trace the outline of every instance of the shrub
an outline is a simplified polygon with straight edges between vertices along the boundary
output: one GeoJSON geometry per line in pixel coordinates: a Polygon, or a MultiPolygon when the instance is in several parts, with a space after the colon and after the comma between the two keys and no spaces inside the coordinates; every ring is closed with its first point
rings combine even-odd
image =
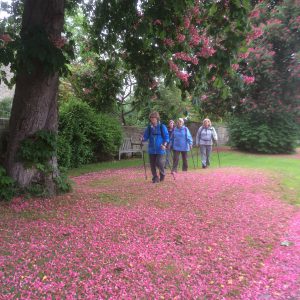
{"type": "Polygon", "coordinates": [[[15,184],[12,178],[8,176],[7,175],[5,170],[0,164],[0,202],[1,200],[5,200],[7,201],[11,199],[15,195],[16,191],[15,184]]]}
{"type": "Polygon", "coordinates": [[[57,145],[57,149],[59,165],[63,167],[68,168],[71,166],[72,153],[72,149],[70,144],[68,138],[61,133],[58,134],[57,145]]]}
{"type": "Polygon", "coordinates": [[[291,153],[295,151],[298,132],[298,127],[289,113],[277,113],[269,115],[264,115],[266,114],[256,112],[233,117],[229,124],[230,145],[238,149],[253,152],[270,154],[291,153]]]}
{"type": "Polygon", "coordinates": [[[122,132],[120,124],[112,117],[102,114],[96,113],[88,104],[74,98],[62,104],[60,108],[59,121],[58,154],[59,165],[67,168],[76,167],[99,160],[109,159],[117,154],[117,151],[121,142],[122,132]]]}
{"type": "Polygon", "coordinates": [[[6,97],[1,100],[0,101],[0,117],[3,118],[9,118],[10,116],[12,105],[12,101],[13,99],[9,97],[6,97]]]}
{"type": "Polygon", "coordinates": [[[95,154],[98,160],[102,161],[110,159],[114,157],[118,152],[121,143],[122,137],[122,130],[120,124],[116,119],[104,114],[97,114],[97,131],[95,132],[96,136],[95,147],[95,154]]]}

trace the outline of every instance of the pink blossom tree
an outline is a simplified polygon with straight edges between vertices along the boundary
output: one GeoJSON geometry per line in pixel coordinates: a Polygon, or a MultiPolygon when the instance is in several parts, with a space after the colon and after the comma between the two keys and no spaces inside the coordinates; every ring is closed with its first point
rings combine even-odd
{"type": "Polygon", "coordinates": [[[243,80],[247,84],[243,91],[235,109],[235,120],[232,127],[233,144],[239,148],[246,150],[275,153],[290,152],[294,150],[298,131],[296,122],[299,117],[300,97],[300,59],[300,37],[299,33],[300,23],[300,9],[298,1],[286,0],[280,4],[270,8],[268,1],[262,1],[256,5],[250,16],[253,30],[248,39],[248,51],[241,55],[240,68],[243,74],[243,80]],[[246,134],[235,129],[242,126],[247,127],[248,136],[242,136],[246,134]]]}

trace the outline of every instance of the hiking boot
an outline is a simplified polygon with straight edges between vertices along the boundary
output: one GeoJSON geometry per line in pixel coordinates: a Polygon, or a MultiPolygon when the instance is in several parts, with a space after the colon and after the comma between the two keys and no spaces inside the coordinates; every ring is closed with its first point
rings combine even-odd
{"type": "Polygon", "coordinates": [[[165,175],[162,175],[161,173],[160,178],[160,182],[164,181],[165,175]]]}
{"type": "Polygon", "coordinates": [[[154,183],[158,183],[159,181],[159,180],[158,176],[154,176],[152,179],[153,184],[154,183]]]}
{"type": "Polygon", "coordinates": [[[202,165],[202,169],[205,169],[207,167],[204,165],[202,165]]]}

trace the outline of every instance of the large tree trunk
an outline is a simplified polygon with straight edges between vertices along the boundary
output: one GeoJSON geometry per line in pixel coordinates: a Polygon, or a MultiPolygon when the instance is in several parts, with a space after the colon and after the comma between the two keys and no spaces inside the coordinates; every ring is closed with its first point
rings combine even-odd
{"type": "MultiPolygon", "coordinates": [[[[40,182],[43,178],[43,183],[50,194],[56,194],[55,185],[53,180],[58,174],[56,157],[52,157],[50,163],[53,169],[52,174],[48,174],[46,178],[35,169],[26,169],[22,163],[17,158],[17,152],[22,140],[40,130],[48,130],[53,132],[57,132],[57,97],[59,78],[58,73],[50,75],[46,73],[43,65],[37,60],[34,64],[34,71],[30,73],[21,70],[17,73],[16,82],[16,86],[9,127],[9,134],[8,149],[6,159],[6,167],[9,175],[15,179],[21,187],[27,187],[33,182],[40,182]]],[[[53,38],[59,38],[63,29],[64,19],[64,0],[25,0],[22,24],[21,37],[31,28],[37,26],[44,28],[49,36],[53,38]]]]}

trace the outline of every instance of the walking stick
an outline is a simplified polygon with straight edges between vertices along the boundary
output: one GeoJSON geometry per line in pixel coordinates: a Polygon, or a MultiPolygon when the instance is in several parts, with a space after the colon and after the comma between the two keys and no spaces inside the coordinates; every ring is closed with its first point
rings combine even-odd
{"type": "Polygon", "coordinates": [[[220,160],[219,153],[218,144],[216,141],[216,146],[218,158],[219,167],[220,169],[220,160]]]}
{"type": "Polygon", "coordinates": [[[174,182],[176,180],[173,170],[172,171],[173,167],[173,156],[171,148],[170,151],[172,162],[172,169],[170,163],[169,165],[169,169],[170,167],[171,175],[173,176],[174,182]]]}
{"type": "Polygon", "coordinates": [[[143,144],[142,141],[140,145],[142,152],[143,164],[144,166],[145,180],[147,180],[146,166],[144,154],[143,148],[143,144]]]}
{"type": "Polygon", "coordinates": [[[197,156],[197,168],[199,168],[198,160],[199,154],[199,150],[200,149],[196,148],[197,152],[196,150],[197,156]]]}
{"type": "Polygon", "coordinates": [[[196,169],[193,155],[193,149],[190,147],[192,159],[194,167],[194,169],[196,169]]]}

